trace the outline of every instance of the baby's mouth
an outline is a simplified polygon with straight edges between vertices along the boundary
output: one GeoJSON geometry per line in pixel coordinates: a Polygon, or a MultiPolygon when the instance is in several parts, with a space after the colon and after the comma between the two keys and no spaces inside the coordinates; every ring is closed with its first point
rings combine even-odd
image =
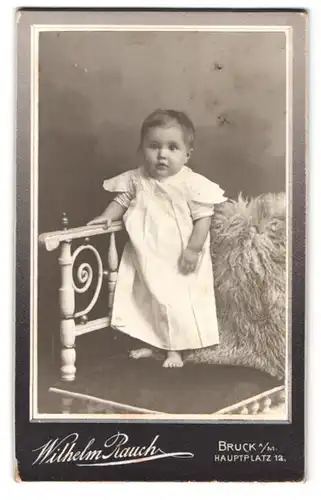
{"type": "Polygon", "coordinates": [[[157,163],[156,166],[156,168],[166,168],[168,167],[167,164],[163,163],[157,163]]]}

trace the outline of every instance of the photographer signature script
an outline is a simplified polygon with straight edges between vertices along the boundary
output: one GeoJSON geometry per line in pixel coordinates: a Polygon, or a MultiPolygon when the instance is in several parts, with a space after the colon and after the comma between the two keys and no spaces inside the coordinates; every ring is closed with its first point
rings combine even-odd
{"type": "Polygon", "coordinates": [[[32,464],[74,463],[80,467],[122,465],[161,459],[172,457],[179,458],[193,458],[194,454],[189,452],[165,452],[156,445],[160,435],[156,435],[149,444],[143,446],[139,445],[131,445],[129,436],[123,432],[118,432],[105,440],[103,447],[99,448],[95,447],[95,438],[90,439],[85,446],[80,447],[78,442],[80,437],[78,433],[72,433],[62,438],[51,439],[41,446],[32,451],[38,454],[32,464]]]}

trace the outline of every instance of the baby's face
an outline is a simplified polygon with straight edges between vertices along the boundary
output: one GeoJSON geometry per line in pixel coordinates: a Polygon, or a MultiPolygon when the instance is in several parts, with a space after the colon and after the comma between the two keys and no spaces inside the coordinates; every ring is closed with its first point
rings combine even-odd
{"type": "Polygon", "coordinates": [[[154,127],[149,129],[143,141],[142,148],[144,159],[144,164],[147,171],[152,178],[161,179],[177,174],[185,164],[190,155],[190,148],[186,145],[182,129],[178,126],[173,125],[166,127],[154,127]]]}

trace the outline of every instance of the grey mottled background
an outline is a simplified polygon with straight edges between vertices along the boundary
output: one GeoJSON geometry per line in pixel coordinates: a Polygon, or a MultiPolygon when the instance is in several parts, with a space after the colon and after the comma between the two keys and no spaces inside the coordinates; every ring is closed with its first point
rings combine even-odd
{"type": "Polygon", "coordinates": [[[270,191],[277,192],[285,189],[285,55],[285,33],[109,32],[46,32],[40,34],[39,103],[40,132],[39,171],[39,231],[56,229],[62,211],[67,211],[72,225],[78,225],[100,212],[108,200],[101,188],[102,180],[136,166],[140,124],[145,116],[158,107],[179,109],[188,113],[195,124],[197,132],[196,148],[190,166],[222,186],[229,197],[234,198],[241,192],[247,195],[256,195],[270,191]]]}

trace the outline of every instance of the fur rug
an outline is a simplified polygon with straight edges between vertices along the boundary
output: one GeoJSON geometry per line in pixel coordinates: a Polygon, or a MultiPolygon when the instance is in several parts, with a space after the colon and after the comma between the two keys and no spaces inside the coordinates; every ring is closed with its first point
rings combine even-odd
{"type": "Polygon", "coordinates": [[[211,233],[211,248],[213,263],[217,308],[220,330],[220,345],[188,353],[186,358],[187,362],[240,365],[256,368],[280,379],[284,376],[285,360],[286,305],[285,300],[286,278],[286,202],[285,193],[262,195],[249,201],[239,197],[238,201],[228,201],[218,206],[212,222],[211,233]]]}

